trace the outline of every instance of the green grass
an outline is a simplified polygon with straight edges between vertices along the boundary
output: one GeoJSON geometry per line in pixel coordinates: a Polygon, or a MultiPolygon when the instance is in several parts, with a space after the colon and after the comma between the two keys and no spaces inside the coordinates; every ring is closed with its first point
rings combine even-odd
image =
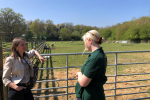
{"type": "MultiPolygon", "coordinates": [[[[67,41],[63,41],[63,43],[60,43],[60,41],[56,41],[54,44],[55,41],[47,41],[46,43],[50,45],[51,45],[52,42],[54,45],[54,47],[49,51],[44,51],[44,53],[81,53],[83,52],[85,47],[83,42],[75,41],[72,43],[68,43],[67,45],[67,41]]],[[[112,44],[112,43],[104,43],[100,46],[104,49],[105,52],[114,51],[131,51],[146,50],[150,50],[150,44],[143,44],[145,43],[138,44],[134,44],[122,45],[121,43],[115,44],[117,43],[112,44]]],[[[149,62],[150,60],[150,56],[149,58],[150,53],[120,53],[122,54],[118,54],[117,63],[125,63],[144,62],[149,62]]],[[[145,64],[138,64],[136,65],[118,65],[117,68],[117,74],[127,74],[140,73],[144,73],[149,72],[150,68],[149,65],[145,64]]],[[[52,70],[40,70],[38,80],[45,80],[62,79],[66,79],[67,74],[67,70],[65,69],[54,69],[52,70]]],[[[46,60],[43,65],[39,63],[39,67],[45,68],[56,67],[65,67],[67,66],[66,61],[67,60],[66,56],[50,56],[52,57],[46,60]]],[[[68,58],[68,66],[82,66],[87,58],[89,56],[85,54],[83,55],[69,55],[68,58]]],[[[58,87],[65,86],[66,86],[66,81],[60,81],[56,82],[45,82],[37,84],[37,88],[55,87],[60,86],[58,87]]],[[[117,77],[117,79],[118,81],[127,80],[146,79],[150,78],[150,76],[144,75],[138,76],[132,75],[134,76],[123,76],[117,77]]],[[[47,95],[53,95],[53,94],[66,91],[66,89],[60,89],[62,90],[56,89],[51,89],[53,90],[48,90],[38,91],[36,95],[42,95],[42,93],[46,94],[47,95]],[[50,92],[52,91],[56,91],[54,93],[50,92]]],[[[106,76],[107,75],[114,75],[115,73],[115,66],[107,66],[106,76]]],[[[106,54],[108,59],[108,64],[115,64],[115,54],[106,54]]],[[[73,78],[74,74],[76,71],[76,69],[80,70],[80,68],[73,68],[75,69],[69,68],[69,77],[73,78]]],[[[130,86],[147,85],[149,81],[145,82],[146,81],[142,82],[141,81],[137,82],[133,83],[135,84],[128,85],[130,86]]],[[[114,82],[114,79],[108,78],[109,82],[111,81],[114,82]]],[[[117,84],[117,87],[122,87],[122,84],[117,84]]],[[[111,85],[105,86],[109,88],[111,88],[111,85]]],[[[132,92],[136,92],[138,91],[128,90],[132,92]]],[[[74,86],[76,82],[76,80],[75,79],[74,82],[74,86]]],[[[110,95],[110,93],[107,93],[107,95],[110,95]]],[[[69,85],[70,83],[72,81],[69,81],[69,85]]],[[[74,92],[74,87],[72,91],[74,92]]],[[[85,51],[88,52],[90,51],[85,51]]]]}
{"type": "MultiPolygon", "coordinates": [[[[52,42],[54,44],[54,48],[53,46],[50,51],[46,51],[43,53],[49,53],[47,54],[54,53],[83,53],[85,46],[84,48],[84,43],[79,41],[75,41],[72,43],[67,43],[67,41],[63,41],[63,43],[60,43],[60,41],[56,41],[56,43],[53,41],[47,41],[46,43],[50,45],[51,45],[52,42]]],[[[137,44],[130,44],[124,45],[120,43],[116,44],[118,43],[111,44],[113,43],[104,43],[100,46],[104,49],[105,52],[114,51],[129,51],[146,50],[150,50],[150,44],[143,44],[145,43],[137,44]]],[[[117,63],[127,63],[144,62],[149,62],[150,57],[148,56],[150,53],[119,53],[117,59],[117,63]]],[[[135,74],[136,73],[143,73],[148,71],[148,70],[146,71],[142,68],[148,66],[145,64],[139,64],[137,65],[118,65],[117,68],[117,74],[130,74],[134,72],[130,71],[131,70],[139,69],[141,70],[136,70],[135,74]]],[[[49,58],[45,63],[42,67],[46,68],[47,67],[65,67],[67,66],[66,62],[67,60],[67,56],[51,56],[51,62],[49,58]],[[49,64],[45,64],[47,63],[48,60],[49,62],[49,64]]],[[[83,55],[69,55],[68,58],[68,66],[82,66],[87,58],[89,56],[85,54],[83,55]]],[[[115,54],[106,54],[108,59],[108,64],[115,64],[115,54]]],[[[107,66],[107,75],[114,75],[115,73],[115,66],[107,66]]],[[[65,69],[55,69],[55,71],[62,71],[65,69]]],[[[45,69],[44,72],[46,72],[45,69]]],[[[85,51],[88,52],[90,51],[85,51]]],[[[79,67],[78,69],[80,69],[79,67]]]]}
{"type": "MultiPolygon", "coordinates": [[[[46,43],[50,45],[52,42],[54,45],[54,49],[51,50],[52,53],[75,53],[79,52],[82,53],[84,49],[84,42],[75,41],[72,43],[68,43],[67,45],[67,41],[63,41],[63,43],[60,43],[60,41],[56,41],[56,43],[53,42],[55,41],[47,41],[46,43]]],[[[122,46],[122,43],[113,43],[115,44],[109,43],[103,43],[101,46],[101,48],[102,46],[105,52],[112,51],[129,51],[144,50],[150,50],[150,44],[146,44],[142,43],[138,44],[134,44],[130,46],[131,45],[126,45],[122,46]]]]}
{"type": "MultiPolygon", "coordinates": [[[[85,49],[84,44],[84,42],[77,41],[73,41],[73,43],[69,43],[67,44],[68,41],[63,41],[63,43],[60,43],[60,41],[50,41],[45,42],[50,46],[52,42],[54,45],[55,46],[50,48],[52,49],[50,51],[46,51],[46,50],[42,53],[48,53],[46,54],[55,53],[83,53],[84,49],[85,49]]],[[[113,43],[115,44],[109,43],[103,43],[101,46],[105,52],[114,51],[131,51],[146,50],[150,50],[150,44],[146,44],[142,43],[138,44],[129,44],[113,43]]],[[[146,52],[148,53],[119,53],[117,56],[117,63],[126,63],[145,62],[150,62],[150,53],[146,52]]],[[[149,72],[150,69],[149,64],[138,64],[134,65],[118,65],[117,68],[117,74],[127,74],[140,73],[144,73],[149,72]]],[[[67,70],[65,69],[55,69],[51,70],[39,70],[38,79],[39,80],[45,80],[62,79],[66,79],[67,77],[67,70]]],[[[41,62],[38,66],[42,68],[62,67],[66,67],[67,66],[66,62],[67,60],[67,56],[63,55],[65,56],[52,56],[45,61],[44,64],[41,64],[41,62]]],[[[69,55],[68,58],[68,66],[82,66],[88,57],[89,56],[85,54],[83,55],[69,55]]],[[[57,87],[66,86],[66,81],[59,81],[55,82],[49,82],[37,83],[36,88],[40,88],[57,87]]],[[[35,96],[44,95],[52,95],[56,93],[62,93],[66,92],[66,88],[62,88],[61,90],[57,89],[46,90],[34,92],[35,96]],[[52,92],[53,90],[54,92],[54,93],[52,92]]],[[[117,80],[120,81],[129,80],[146,79],[150,78],[150,75],[144,75],[138,76],[132,75],[134,76],[123,76],[117,77],[117,80]]],[[[106,76],[107,75],[115,75],[115,66],[107,66],[106,76]]],[[[107,55],[108,63],[109,64],[115,64],[115,54],[105,54],[107,55]]],[[[80,71],[80,68],[69,68],[69,76],[70,78],[74,78],[74,73],[76,73],[76,71],[80,71]]],[[[140,82],[136,82],[132,85],[128,85],[131,86],[146,85],[150,84],[150,81],[138,81],[140,82]]],[[[69,82],[70,86],[75,85],[76,81],[77,80],[69,80],[69,82]]],[[[112,81],[113,83],[114,81],[113,77],[112,79],[108,77],[108,82],[112,81]]],[[[117,84],[117,87],[122,87],[122,84],[120,85],[117,84]]],[[[111,85],[105,86],[109,88],[111,88],[111,85]]],[[[31,45],[29,42],[28,47],[31,47],[31,45]]],[[[8,45],[5,47],[10,48],[10,44],[8,47],[8,45]]],[[[74,93],[74,88],[72,90],[74,93]]],[[[148,91],[149,91],[149,89],[145,90],[148,91]]],[[[110,95],[108,92],[107,95],[110,95]]],[[[133,92],[132,89],[131,92],[133,92]]],[[[88,52],[90,51],[85,51],[88,52]]],[[[10,53],[12,52],[7,52],[10,53]]],[[[138,91],[133,91],[136,92],[138,91]]]]}
{"type": "MultiPolygon", "coordinates": [[[[45,42],[48,44],[54,43],[54,47],[51,49],[51,53],[81,53],[83,52],[85,47],[83,42],[75,41],[72,43],[68,43],[67,45],[67,41],[63,41],[63,43],[58,42],[58,40],[55,44],[53,40],[52,42],[45,42]]],[[[114,51],[129,51],[146,50],[150,50],[150,44],[133,44],[132,46],[128,45],[122,46],[122,44],[120,43],[116,44],[118,43],[111,44],[113,43],[103,43],[101,46],[105,52],[114,51]]],[[[148,61],[149,59],[148,55],[146,58],[146,54],[148,53],[121,53],[123,54],[118,54],[118,63],[126,63],[139,62],[148,61]]],[[[88,56],[88,55],[71,55],[67,56],[69,57],[68,65],[71,66],[80,66],[84,63],[88,56]]],[[[53,56],[53,67],[57,67],[66,66],[66,56],[53,56]]],[[[115,62],[115,54],[106,54],[108,59],[108,64],[114,64],[115,62]]],[[[88,52],[90,51],[85,51],[88,52]]]]}
{"type": "MultiPolygon", "coordinates": [[[[52,42],[54,45],[55,46],[51,48],[51,51],[47,52],[45,51],[44,53],[79,53],[83,53],[84,49],[85,49],[84,44],[84,42],[77,41],[73,41],[73,43],[66,43],[69,41],[63,41],[63,43],[60,43],[60,41],[56,41],[56,44],[55,41],[47,41],[46,43],[50,46],[52,42]]],[[[139,44],[131,44],[113,43],[115,44],[109,43],[103,43],[101,46],[105,52],[114,51],[129,51],[146,50],[150,50],[150,44],[141,43],[139,44]]],[[[149,56],[148,57],[149,53],[122,53],[118,54],[118,58],[117,63],[126,63],[143,62],[149,62],[150,57],[149,56]]],[[[88,55],[84,54],[85,55],[69,55],[68,58],[68,66],[82,66],[82,65],[85,61],[87,59],[88,55]]],[[[49,63],[48,67],[65,67],[67,66],[66,62],[67,58],[67,56],[52,56],[51,59],[51,66],[49,63]]],[[[118,74],[123,72],[126,73],[126,72],[122,71],[128,68],[134,67],[138,65],[131,65],[133,66],[127,65],[120,65],[122,66],[118,66],[118,74]]],[[[108,64],[114,64],[115,62],[115,54],[106,54],[108,59],[108,64]]],[[[110,74],[114,74],[114,66],[108,66],[107,69],[107,73],[110,74]]],[[[12,45],[6,45],[7,43],[3,45],[8,48],[12,45]]],[[[12,52],[7,52],[3,54],[6,55],[8,55],[12,52]]],[[[28,42],[28,46],[29,48],[31,47],[31,43],[28,42]]],[[[42,66],[47,67],[47,65],[45,64],[42,66]]],[[[142,69],[141,72],[143,72],[142,69]]],[[[90,51],[85,51],[88,52],[90,51]]],[[[143,66],[145,66],[144,64],[143,66]]]]}

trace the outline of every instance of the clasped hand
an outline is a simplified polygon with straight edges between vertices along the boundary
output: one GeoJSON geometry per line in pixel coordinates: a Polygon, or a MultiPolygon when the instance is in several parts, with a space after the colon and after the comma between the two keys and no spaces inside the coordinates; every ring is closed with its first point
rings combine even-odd
{"type": "Polygon", "coordinates": [[[82,72],[77,72],[76,74],[75,72],[75,77],[78,78],[79,74],[82,74],[82,72]]]}

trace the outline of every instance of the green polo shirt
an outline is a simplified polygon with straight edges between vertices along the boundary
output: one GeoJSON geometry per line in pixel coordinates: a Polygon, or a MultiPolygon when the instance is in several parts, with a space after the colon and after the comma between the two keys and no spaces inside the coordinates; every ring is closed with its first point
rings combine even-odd
{"type": "Polygon", "coordinates": [[[98,100],[102,99],[100,100],[105,100],[105,96],[103,86],[107,80],[107,77],[105,76],[107,64],[107,58],[101,46],[100,48],[91,53],[86,61],[81,68],[81,70],[82,74],[83,74],[87,77],[92,79],[90,83],[85,87],[81,87],[79,83],[77,81],[75,89],[76,97],[77,98],[82,98],[82,100],[98,100]]]}

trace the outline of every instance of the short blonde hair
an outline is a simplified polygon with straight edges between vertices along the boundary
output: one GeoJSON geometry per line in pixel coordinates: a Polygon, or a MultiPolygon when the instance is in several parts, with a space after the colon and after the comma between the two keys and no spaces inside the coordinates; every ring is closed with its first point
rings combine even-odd
{"type": "Polygon", "coordinates": [[[100,37],[100,35],[98,31],[94,30],[92,30],[88,31],[88,32],[84,34],[82,38],[85,43],[85,39],[88,39],[89,41],[90,38],[96,42],[96,43],[101,44],[103,43],[104,39],[105,38],[100,37]]]}

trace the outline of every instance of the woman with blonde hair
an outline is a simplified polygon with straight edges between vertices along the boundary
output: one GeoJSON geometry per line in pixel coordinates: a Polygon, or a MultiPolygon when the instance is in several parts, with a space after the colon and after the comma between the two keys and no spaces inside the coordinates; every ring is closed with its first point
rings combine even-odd
{"type": "Polygon", "coordinates": [[[12,53],[11,56],[7,57],[5,61],[3,73],[2,79],[5,86],[9,86],[8,96],[9,100],[34,100],[32,93],[31,94],[30,83],[29,81],[31,76],[32,78],[34,74],[33,69],[33,65],[30,60],[30,58],[34,56],[35,53],[39,58],[42,64],[44,62],[44,58],[41,56],[40,55],[36,50],[32,50],[28,52],[26,52],[26,44],[24,39],[22,38],[15,38],[12,43],[11,49],[12,53]]]}
{"type": "Polygon", "coordinates": [[[105,76],[107,63],[107,58],[102,48],[99,44],[102,44],[103,40],[99,33],[95,30],[91,30],[84,34],[84,36],[82,37],[84,41],[85,50],[92,51],[92,52],[89,56],[85,63],[83,64],[81,68],[81,72],[77,72],[75,75],[78,81],[76,84],[75,91],[77,100],[105,100],[105,96],[103,86],[107,80],[107,77],[105,76]]]}

